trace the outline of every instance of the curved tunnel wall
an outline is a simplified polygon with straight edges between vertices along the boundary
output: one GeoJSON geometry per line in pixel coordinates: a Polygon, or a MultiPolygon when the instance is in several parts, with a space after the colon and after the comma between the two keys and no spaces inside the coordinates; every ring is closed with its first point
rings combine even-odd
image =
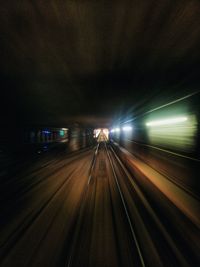
{"type": "Polygon", "coordinates": [[[200,131],[199,124],[200,126],[199,116],[200,112],[199,103],[199,94],[189,97],[173,103],[153,110],[145,113],[131,121],[120,125],[121,131],[110,133],[110,138],[121,146],[125,148],[134,155],[145,162],[153,168],[178,184],[185,190],[192,194],[199,197],[200,185],[198,177],[198,173],[200,173],[200,156],[199,145],[200,131]],[[177,123],[162,123],[163,120],[181,118],[183,119],[177,123]],[[131,125],[132,130],[128,132],[122,130],[124,125],[131,125]],[[147,123],[152,123],[151,128],[147,123]]]}

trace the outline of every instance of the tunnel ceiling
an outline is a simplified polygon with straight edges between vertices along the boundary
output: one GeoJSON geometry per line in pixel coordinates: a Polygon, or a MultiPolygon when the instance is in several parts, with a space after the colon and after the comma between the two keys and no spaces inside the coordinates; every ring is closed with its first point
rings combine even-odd
{"type": "Polygon", "coordinates": [[[199,89],[200,49],[200,2],[193,0],[165,0],[95,1],[52,1],[14,1],[9,0],[1,2],[0,14],[1,82],[1,123],[6,124],[29,124],[33,123],[54,125],[65,124],[72,122],[106,126],[115,118],[126,112],[136,113],[144,107],[148,108],[150,102],[157,104],[163,103],[173,97],[199,89]]]}

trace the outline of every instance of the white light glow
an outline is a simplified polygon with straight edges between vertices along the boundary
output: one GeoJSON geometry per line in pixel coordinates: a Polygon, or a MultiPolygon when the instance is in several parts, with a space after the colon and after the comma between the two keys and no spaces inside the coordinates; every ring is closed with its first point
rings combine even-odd
{"type": "Polygon", "coordinates": [[[121,129],[123,129],[123,131],[129,132],[130,130],[131,132],[133,128],[130,126],[125,126],[121,129]]]}
{"type": "Polygon", "coordinates": [[[95,129],[94,132],[95,137],[97,138],[99,135],[101,131],[101,129],[95,129]]]}
{"type": "Polygon", "coordinates": [[[120,128],[115,128],[115,130],[114,128],[115,132],[120,132],[120,128]]]}
{"type": "Polygon", "coordinates": [[[111,133],[120,132],[120,128],[118,127],[116,128],[114,128],[110,130],[111,133]]]}
{"type": "Polygon", "coordinates": [[[146,123],[146,126],[151,127],[151,126],[155,126],[168,125],[175,124],[187,121],[188,118],[186,117],[174,117],[176,118],[171,118],[160,120],[151,121],[146,123]]]}
{"type": "Polygon", "coordinates": [[[109,136],[108,137],[109,133],[109,130],[106,128],[103,129],[103,133],[106,137],[107,140],[109,136]]]}

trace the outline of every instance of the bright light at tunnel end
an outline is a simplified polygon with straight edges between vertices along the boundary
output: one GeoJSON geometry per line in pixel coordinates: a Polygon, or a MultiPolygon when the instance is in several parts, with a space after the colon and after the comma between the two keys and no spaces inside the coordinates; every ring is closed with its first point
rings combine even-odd
{"type": "Polygon", "coordinates": [[[133,128],[130,126],[124,126],[122,129],[123,131],[128,132],[132,131],[133,128]]]}
{"type": "MultiPolygon", "coordinates": [[[[132,131],[133,127],[131,126],[126,126],[122,127],[122,129],[124,132],[128,132],[132,131]]],[[[122,130],[118,127],[116,128],[114,128],[109,131],[112,133],[119,132],[122,130]]]]}
{"type": "Polygon", "coordinates": [[[111,133],[118,132],[120,132],[120,128],[114,128],[110,130],[111,133]]]}
{"type": "Polygon", "coordinates": [[[120,128],[115,128],[115,132],[120,132],[120,128]]]}
{"type": "Polygon", "coordinates": [[[171,118],[160,120],[151,121],[146,123],[146,126],[151,127],[151,126],[155,126],[168,125],[175,124],[187,121],[189,119],[186,117],[174,117],[176,118],[171,118]]]}

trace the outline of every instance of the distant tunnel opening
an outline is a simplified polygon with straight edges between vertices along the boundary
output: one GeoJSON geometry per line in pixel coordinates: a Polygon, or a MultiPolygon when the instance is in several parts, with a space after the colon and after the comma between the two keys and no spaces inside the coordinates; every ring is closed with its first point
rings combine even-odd
{"type": "Polygon", "coordinates": [[[101,137],[105,137],[106,140],[110,139],[109,138],[109,130],[106,128],[97,128],[99,129],[94,129],[94,137],[97,139],[101,139],[101,137]]]}

